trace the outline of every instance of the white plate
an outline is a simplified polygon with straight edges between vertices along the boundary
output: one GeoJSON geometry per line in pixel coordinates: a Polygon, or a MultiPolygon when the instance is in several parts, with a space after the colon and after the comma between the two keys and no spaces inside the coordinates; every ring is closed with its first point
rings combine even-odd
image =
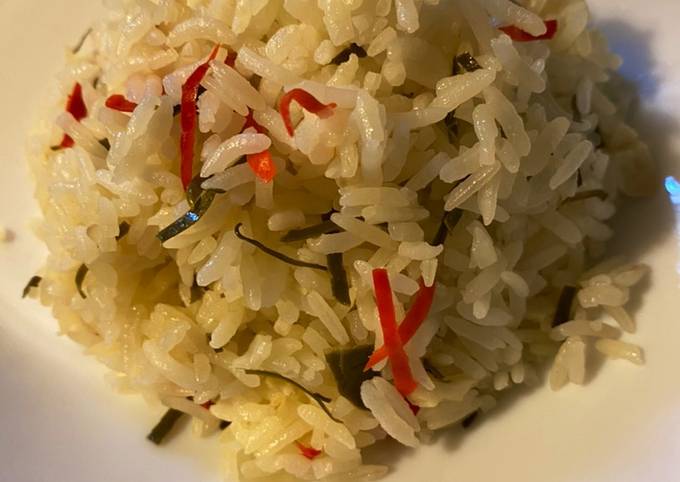
{"type": "MultiPolygon", "coordinates": [[[[21,289],[42,262],[43,249],[30,233],[28,223],[36,213],[23,153],[27,132],[61,64],[65,45],[73,45],[100,8],[91,0],[48,2],[37,0],[0,0],[0,224],[16,232],[15,242],[0,246],[0,482],[56,481],[87,482],[221,480],[216,439],[196,440],[189,433],[159,450],[143,439],[162,411],[160,407],[149,409],[139,397],[113,395],[104,379],[105,370],[81,354],[81,349],[56,334],[56,325],[46,310],[20,298],[21,289]]],[[[620,220],[618,250],[653,266],[653,276],[635,311],[640,329],[635,339],[645,347],[647,364],[643,369],[624,362],[611,362],[599,369],[587,388],[570,387],[556,394],[544,389],[511,397],[492,415],[463,436],[459,429],[443,432],[432,446],[413,451],[391,446],[373,456],[394,466],[388,481],[544,482],[585,481],[610,482],[665,482],[677,480],[680,455],[680,350],[677,345],[680,338],[676,219],[671,203],[661,190],[657,198],[631,207],[620,220]]],[[[680,57],[678,25],[680,3],[675,0],[592,0],[595,16],[627,63],[623,73],[639,85],[643,94],[640,126],[667,175],[680,170],[675,154],[680,151],[680,57]]]]}

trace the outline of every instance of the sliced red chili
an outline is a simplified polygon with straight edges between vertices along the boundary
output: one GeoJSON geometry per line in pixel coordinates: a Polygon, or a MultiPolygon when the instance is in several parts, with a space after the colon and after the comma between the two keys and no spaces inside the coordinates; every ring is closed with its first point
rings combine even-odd
{"type": "Polygon", "coordinates": [[[69,136],[65,134],[64,135],[60,144],[61,149],[62,148],[70,148],[74,146],[75,144],[74,140],[69,136]]]}
{"type": "Polygon", "coordinates": [[[267,183],[272,181],[276,174],[276,167],[273,161],[270,150],[265,151],[247,156],[247,161],[250,167],[258,178],[264,182],[267,183]]]}
{"type": "Polygon", "coordinates": [[[136,108],[138,104],[137,104],[126,99],[124,95],[116,94],[108,97],[105,103],[105,107],[118,111],[128,113],[132,113],[136,108]]]}
{"type": "MultiPolygon", "coordinates": [[[[73,88],[71,93],[68,98],[66,106],[66,112],[70,113],[74,117],[76,121],[80,121],[84,118],[87,117],[88,111],[83,98],[82,91],[82,87],[80,83],[76,83],[73,88]]],[[[69,136],[65,134],[59,146],[65,148],[73,147],[74,143],[73,139],[69,136]]]]}
{"type": "Polygon", "coordinates": [[[215,404],[215,402],[211,400],[210,400],[206,402],[202,404],[201,403],[201,408],[202,407],[208,410],[215,404]]]}
{"type": "Polygon", "coordinates": [[[279,104],[279,110],[287,130],[290,136],[294,137],[294,129],[290,114],[290,105],[294,100],[304,109],[322,118],[327,118],[331,116],[337,106],[335,103],[327,104],[323,104],[310,93],[302,89],[293,89],[283,95],[279,104]]]}
{"type": "Polygon", "coordinates": [[[296,445],[303,456],[309,460],[313,460],[320,455],[322,451],[306,446],[300,442],[296,440],[296,445]]]}
{"type": "Polygon", "coordinates": [[[233,51],[229,51],[224,63],[229,66],[233,68],[235,67],[235,63],[238,55],[238,53],[233,51]]]}
{"type": "Polygon", "coordinates": [[[421,408],[421,407],[418,406],[411,403],[407,398],[406,401],[409,407],[413,414],[417,416],[421,408]]]}
{"type": "MultiPolygon", "coordinates": [[[[272,181],[276,174],[276,167],[273,161],[270,150],[265,151],[247,156],[247,162],[257,177],[264,182],[267,183],[272,181]]],[[[254,120],[253,112],[250,108],[246,117],[242,132],[250,128],[254,128],[259,133],[265,133],[266,129],[254,120]]]]}
{"type": "Polygon", "coordinates": [[[198,66],[196,69],[189,77],[182,87],[182,94],[180,116],[181,135],[180,139],[181,175],[182,182],[185,190],[187,189],[193,177],[193,164],[197,119],[197,105],[198,89],[201,82],[207,73],[210,66],[210,62],[216,57],[220,45],[216,45],[206,62],[198,66]]]}
{"type": "Polygon", "coordinates": [[[555,37],[558,27],[558,20],[549,20],[544,22],[546,27],[546,33],[538,36],[534,36],[523,30],[513,25],[509,26],[499,27],[499,29],[508,35],[513,41],[524,42],[540,40],[549,40],[555,37]]]}
{"type": "Polygon", "coordinates": [[[417,386],[410,369],[409,362],[397,326],[391,288],[387,271],[383,269],[375,269],[372,274],[376,301],[385,345],[392,369],[395,385],[398,391],[405,397],[412,393],[417,386]]]}
{"type": "MultiPolygon", "coordinates": [[[[399,334],[402,341],[405,344],[409,342],[426,319],[432,305],[435,292],[435,286],[426,287],[421,279],[419,292],[417,293],[416,298],[411,307],[408,311],[403,321],[399,326],[399,334]]],[[[383,360],[388,356],[387,348],[384,346],[375,351],[371,356],[365,368],[366,371],[372,368],[383,360]]]]}

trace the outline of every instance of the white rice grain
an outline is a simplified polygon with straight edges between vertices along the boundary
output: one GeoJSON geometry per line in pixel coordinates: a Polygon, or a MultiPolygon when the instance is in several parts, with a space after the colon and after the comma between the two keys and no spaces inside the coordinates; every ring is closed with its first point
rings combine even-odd
{"type": "Polygon", "coordinates": [[[456,187],[446,198],[445,209],[451,211],[459,206],[476,193],[485,185],[493,180],[494,176],[498,173],[501,167],[499,163],[495,163],[494,165],[481,168],[456,187]]]}
{"type": "Polygon", "coordinates": [[[313,292],[308,293],[307,300],[311,309],[314,313],[324,325],[339,344],[343,345],[349,342],[349,337],[345,329],[337,315],[321,295],[317,292],[313,292]]]}
{"type": "Polygon", "coordinates": [[[644,363],[641,347],[616,340],[606,339],[601,339],[596,341],[595,346],[598,351],[610,358],[615,359],[625,359],[637,365],[643,365],[644,363]]]}
{"type": "Polygon", "coordinates": [[[246,155],[259,153],[268,149],[271,144],[271,140],[265,135],[257,133],[244,133],[233,136],[222,143],[215,151],[212,156],[205,161],[201,169],[201,175],[206,178],[210,176],[223,171],[235,163],[237,160],[246,155]]]}
{"type": "Polygon", "coordinates": [[[208,17],[195,17],[178,24],[168,33],[168,45],[176,48],[190,41],[201,39],[208,40],[215,44],[233,45],[236,41],[236,37],[229,27],[216,19],[208,17]]]}
{"type": "Polygon", "coordinates": [[[388,248],[396,248],[394,241],[392,241],[387,233],[376,227],[354,218],[349,217],[338,213],[336,213],[331,216],[331,221],[341,228],[365,241],[380,247],[388,248]]]}
{"type": "Polygon", "coordinates": [[[556,189],[573,176],[583,163],[593,152],[593,144],[589,141],[583,141],[576,146],[575,146],[560,165],[557,171],[550,180],[549,184],[551,189],[556,189]]]}
{"type": "Polygon", "coordinates": [[[378,421],[383,429],[391,436],[405,445],[412,447],[417,447],[420,443],[415,436],[413,427],[401,418],[387,400],[385,395],[375,383],[375,379],[364,382],[361,387],[361,398],[364,403],[378,421]]]}

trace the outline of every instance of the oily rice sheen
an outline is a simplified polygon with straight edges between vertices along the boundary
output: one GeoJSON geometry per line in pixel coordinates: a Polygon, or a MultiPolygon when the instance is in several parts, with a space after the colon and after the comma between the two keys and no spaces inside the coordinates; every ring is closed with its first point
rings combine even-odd
{"type": "Polygon", "coordinates": [[[603,34],[589,28],[588,6],[578,0],[106,0],[109,12],[68,55],[68,66],[59,78],[61,94],[29,156],[44,218],[37,231],[50,250],[47,262],[25,291],[51,308],[61,330],[114,372],[117,390],[138,393],[171,409],[149,438],[158,443],[179,416],[191,417],[197,435],[217,434],[230,480],[374,480],[389,468],[364,463],[361,450],[389,436],[412,448],[428,440],[433,430],[472,420],[492,409],[498,396],[515,385],[541,383],[541,368],[550,363],[549,385],[583,384],[588,355],[643,363],[641,348],[619,338],[636,328],[625,307],[631,290],[647,273],[646,267],[603,258],[618,198],[649,194],[655,174],[648,150],[624,119],[633,98],[614,72],[622,61],[608,50],[603,34]]]}

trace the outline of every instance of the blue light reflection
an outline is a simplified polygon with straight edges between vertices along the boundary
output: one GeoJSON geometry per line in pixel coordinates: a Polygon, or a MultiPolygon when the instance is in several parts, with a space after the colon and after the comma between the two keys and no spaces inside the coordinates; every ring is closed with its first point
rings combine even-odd
{"type": "Polygon", "coordinates": [[[666,191],[668,192],[671,202],[675,205],[680,205],[680,182],[672,176],[667,176],[664,183],[666,191]]]}

